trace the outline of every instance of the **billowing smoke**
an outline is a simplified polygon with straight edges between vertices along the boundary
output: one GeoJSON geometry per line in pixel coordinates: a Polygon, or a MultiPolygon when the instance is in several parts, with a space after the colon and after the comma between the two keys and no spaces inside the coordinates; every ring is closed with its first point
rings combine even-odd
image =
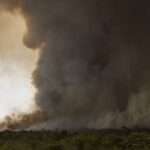
{"type": "Polygon", "coordinates": [[[150,105],[150,76],[150,46],[149,42],[150,36],[150,2],[147,0],[142,1],[138,0],[123,0],[121,1],[115,0],[36,0],[1,0],[0,3],[3,9],[14,10],[19,9],[25,18],[27,23],[28,31],[24,38],[24,42],[27,47],[34,48],[40,48],[40,57],[36,69],[33,74],[34,84],[38,91],[35,97],[36,102],[41,109],[48,113],[49,121],[42,125],[48,128],[54,127],[57,128],[118,128],[123,126],[132,127],[136,126],[143,127],[149,127],[150,119],[150,113],[149,109],[150,105]]]}

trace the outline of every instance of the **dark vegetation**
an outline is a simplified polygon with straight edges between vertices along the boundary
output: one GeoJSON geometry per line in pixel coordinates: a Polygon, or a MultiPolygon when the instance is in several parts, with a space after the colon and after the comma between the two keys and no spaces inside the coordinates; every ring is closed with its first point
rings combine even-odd
{"type": "Polygon", "coordinates": [[[76,132],[71,132],[63,131],[59,132],[55,131],[56,132],[48,131],[36,131],[38,132],[28,131],[15,132],[9,131],[1,132],[0,135],[0,150],[150,150],[150,130],[132,130],[132,131],[125,128],[126,129],[120,130],[103,130],[99,131],[95,130],[87,130],[76,132]]]}

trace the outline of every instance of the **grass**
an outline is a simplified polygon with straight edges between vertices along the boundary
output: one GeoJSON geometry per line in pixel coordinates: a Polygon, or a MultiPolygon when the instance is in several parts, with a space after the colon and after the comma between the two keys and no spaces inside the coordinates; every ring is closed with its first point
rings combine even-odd
{"type": "Polygon", "coordinates": [[[150,150],[150,131],[148,130],[136,130],[132,131],[125,129],[123,130],[100,130],[102,131],[91,130],[76,132],[68,132],[64,131],[60,132],[44,131],[33,132],[33,131],[28,132],[24,131],[20,132],[12,132],[8,131],[2,132],[0,134],[0,150],[150,150]]]}

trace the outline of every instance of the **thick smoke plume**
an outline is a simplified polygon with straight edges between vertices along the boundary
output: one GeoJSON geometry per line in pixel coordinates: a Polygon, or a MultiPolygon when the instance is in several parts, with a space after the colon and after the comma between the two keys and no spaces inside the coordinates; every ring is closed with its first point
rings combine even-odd
{"type": "Polygon", "coordinates": [[[40,57],[35,71],[33,74],[34,83],[38,91],[35,97],[36,102],[40,108],[48,113],[49,120],[44,127],[50,128],[54,127],[59,128],[118,128],[123,126],[132,127],[136,126],[141,127],[149,127],[150,119],[150,110],[149,112],[150,102],[149,100],[150,96],[150,46],[149,42],[150,36],[150,2],[147,0],[123,0],[121,1],[115,0],[30,0],[0,0],[1,8],[10,10],[12,11],[18,9],[26,19],[28,30],[24,38],[25,45],[31,48],[40,48],[40,57]]]}

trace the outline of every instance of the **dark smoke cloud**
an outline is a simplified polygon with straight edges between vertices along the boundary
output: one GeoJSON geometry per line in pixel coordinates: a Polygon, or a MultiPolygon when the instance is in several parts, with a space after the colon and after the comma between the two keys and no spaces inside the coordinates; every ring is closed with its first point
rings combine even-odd
{"type": "Polygon", "coordinates": [[[1,0],[0,3],[3,8],[12,10],[18,8],[20,9],[27,22],[28,31],[24,38],[25,45],[31,48],[41,48],[40,52],[40,56],[37,67],[33,75],[35,85],[38,91],[35,97],[35,99],[40,108],[48,113],[49,120],[46,124],[47,128],[51,128],[51,124],[55,124],[56,128],[77,128],[92,127],[96,128],[111,127],[116,128],[123,126],[133,127],[134,126],[147,127],[150,122],[149,99],[150,85],[150,81],[149,77],[150,73],[150,52],[149,50],[150,46],[149,42],[150,36],[150,2],[147,0],[123,0],[121,1],[115,0],[32,0],[1,0]]]}

